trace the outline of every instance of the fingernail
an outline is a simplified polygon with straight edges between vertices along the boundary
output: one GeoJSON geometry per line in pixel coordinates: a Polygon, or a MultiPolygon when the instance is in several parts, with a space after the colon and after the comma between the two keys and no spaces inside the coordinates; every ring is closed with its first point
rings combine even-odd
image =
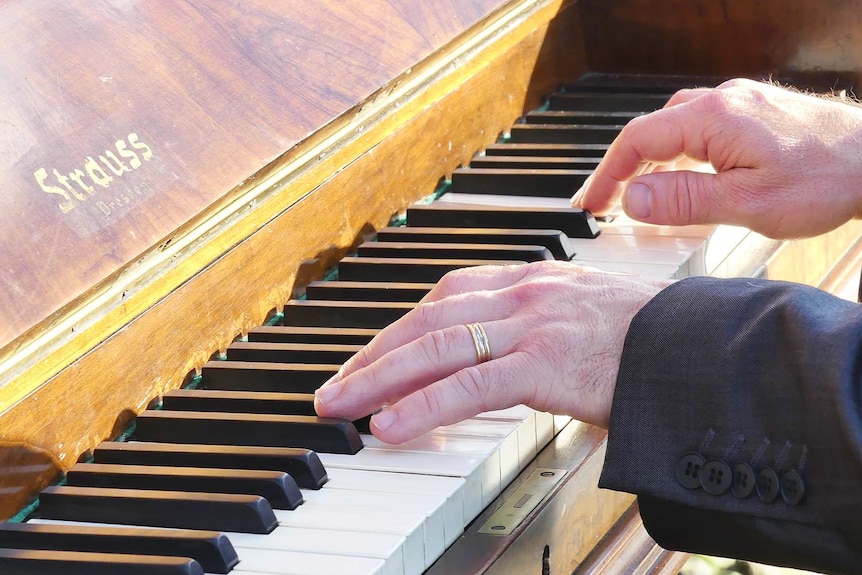
{"type": "Polygon", "coordinates": [[[646,219],[651,217],[652,211],[651,205],[652,201],[652,191],[647,185],[639,183],[633,183],[628,186],[626,193],[626,212],[632,217],[638,219],[646,219]]]}
{"type": "Polygon", "coordinates": [[[390,409],[385,409],[372,417],[372,421],[379,430],[384,431],[391,427],[397,419],[397,413],[390,409]]]}
{"type": "Polygon", "coordinates": [[[333,378],[315,391],[315,397],[320,404],[325,404],[331,402],[340,392],[343,386],[339,382],[333,381],[336,378],[333,378]]]}

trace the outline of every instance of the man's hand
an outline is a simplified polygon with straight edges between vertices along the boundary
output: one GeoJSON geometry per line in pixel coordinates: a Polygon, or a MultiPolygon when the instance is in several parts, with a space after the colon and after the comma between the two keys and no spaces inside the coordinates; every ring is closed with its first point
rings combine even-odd
{"type": "Polygon", "coordinates": [[[386,407],[372,418],[372,432],[386,442],[404,442],[440,425],[453,424],[483,411],[505,408],[522,403],[539,410],[569,415],[582,421],[606,427],[625,337],[632,317],[669,282],[601,272],[561,262],[542,262],[529,265],[470,268],[447,274],[416,308],[386,329],[341,368],[340,373],[317,392],[316,405],[319,415],[356,419],[386,407]],[[465,324],[481,322],[489,340],[492,360],[479,364],[473,339],[465,324]]]}
{"type": "Polygon", "coordinates": [[[594,174],[573,199],[573,204],[601,215],[622,199],[623,208],[632,217],[649,223],[678,225],[708,223],[724,223],[742,225],[773,238],[807,237],[826,232],[857,216],[862,210],[862,108],[855,105],[806,95],[747,80],[731,80],[714,89],[683,90],[672,97],[664,109],[631,121],[612,145],[594,174]],[[696,163],[710,165],[715,173],[681,170],[696,163]]]}

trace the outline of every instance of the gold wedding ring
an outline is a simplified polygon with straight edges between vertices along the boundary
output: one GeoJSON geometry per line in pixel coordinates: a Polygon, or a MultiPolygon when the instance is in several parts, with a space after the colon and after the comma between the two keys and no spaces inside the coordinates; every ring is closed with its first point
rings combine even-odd
{"type": "Polygon", "coordinates": [[[476,351],[478,363],[483,363],[491,360],[492,358],[488,337],[481,323],[470,323],[465,325],[472,337],[476,351]]]}

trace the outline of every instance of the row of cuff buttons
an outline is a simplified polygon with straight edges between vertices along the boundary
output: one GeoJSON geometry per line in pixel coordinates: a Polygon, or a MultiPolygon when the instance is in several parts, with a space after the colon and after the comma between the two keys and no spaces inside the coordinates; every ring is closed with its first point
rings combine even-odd
{"type": "Polygon", "coordinates": [[[737,463],[731,468],[729,464],[717,459],[707,460],[699,453],[688,453],[681,458],[676,465],[675,474],[677,481],[688,490],[702,488],[709,494],[718,496],[729,492],[738,499],[746,499],[755,492],[761,501],[768,504],[774,502],[780,495],[787,504],[795,506],[801,503],[805,494],[804,480],[799,472],[794,469],[785,470],[778,473],[770,467],[761,468],[756,472],[748,463],[737,463]]]}

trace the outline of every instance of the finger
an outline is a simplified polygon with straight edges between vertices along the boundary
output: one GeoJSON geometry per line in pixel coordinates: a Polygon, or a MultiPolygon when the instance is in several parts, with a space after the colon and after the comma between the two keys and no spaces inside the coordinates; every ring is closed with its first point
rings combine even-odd
{"type": "Polygon", "coordinates": [[[693,100],[684,104],[663,109],[631,121],[611,145],[605,157],[585,184],[580,201],[582,207],[597,214],[603,214],[610,210],[620,198],[628,180],[641,174],[648,168],[650,162],[665,163],[686,155],[704,162],[707,158],[706,143],[704,133],[705,125],[703,116],[693,111],[691,105],[698,100],[693,100]]]}
{"type": "Polygon", "coordinates": [[[530,395],[529,384],[532,380],[525,371],[522,353],[515,353],[496,360],[460,370],[409,395],[371,418],[371,432],[383,441],[394,443],[407,441],[442,425],[450,425],[485,411],[510,407],[524,402],[530,395]]]}
{"type": "Polygon", "coordinates": [[[635,179],[627,187],[623,201],[624,210],[631,217],[648,223],[676,225],[698,224],[724,222],[732,223],[733,213],[724,209],[721,204],[719,188],[722,183],[719,175],[690,171],[677,171],[648,174],[635,179]]]}
{"type": "Polygon", "coordinates": [[[533,266],[519,265],[490,265],[465,268],[447,273],[422,299],[419,303],[426,303],[436,301],[453,296],[472,292],[497,290],[513,285],[534,273],[533,266]]]}
{"type": "Polygon", "coordinates": [[[665,104],[664,108],[674,107],[691,101],[695,99],[699,98],[705,94],[714,90],[714,88],[694,88],[690,89],[682,89],[673,94],[665,104]]]}
{"type": "MultiPolygon", "coordinates": [[[[376,361],[347,375],[340,381],[317,390],[315,404],[321,416],[336,416],[354,420],[364,416],[385,405],[389,405],[435,381],[445,378],[460,370],[477,365],[479,361],[471,332],[462,324],[427,333],[416,339],[387,353],[376,361]]],[[[492,354],[504,355],[511,351],[501,342],[512,340],[504,337],[502,321],[482,323],[492,348],[492,354]]]]}
{"type": "Polygon", "coordinates": [[[368,344],[347,361],[332,380],[327,384],[344,378],[356,371],[372,364],[386,354],[415,340],[427,333],[479,320],[487,322],[504,318],[513,314],[518,304],[517,299],[506,290],[497,290],[465,293],[449,297],[444,300],[423,303],[383,330],[368,344]]]}

